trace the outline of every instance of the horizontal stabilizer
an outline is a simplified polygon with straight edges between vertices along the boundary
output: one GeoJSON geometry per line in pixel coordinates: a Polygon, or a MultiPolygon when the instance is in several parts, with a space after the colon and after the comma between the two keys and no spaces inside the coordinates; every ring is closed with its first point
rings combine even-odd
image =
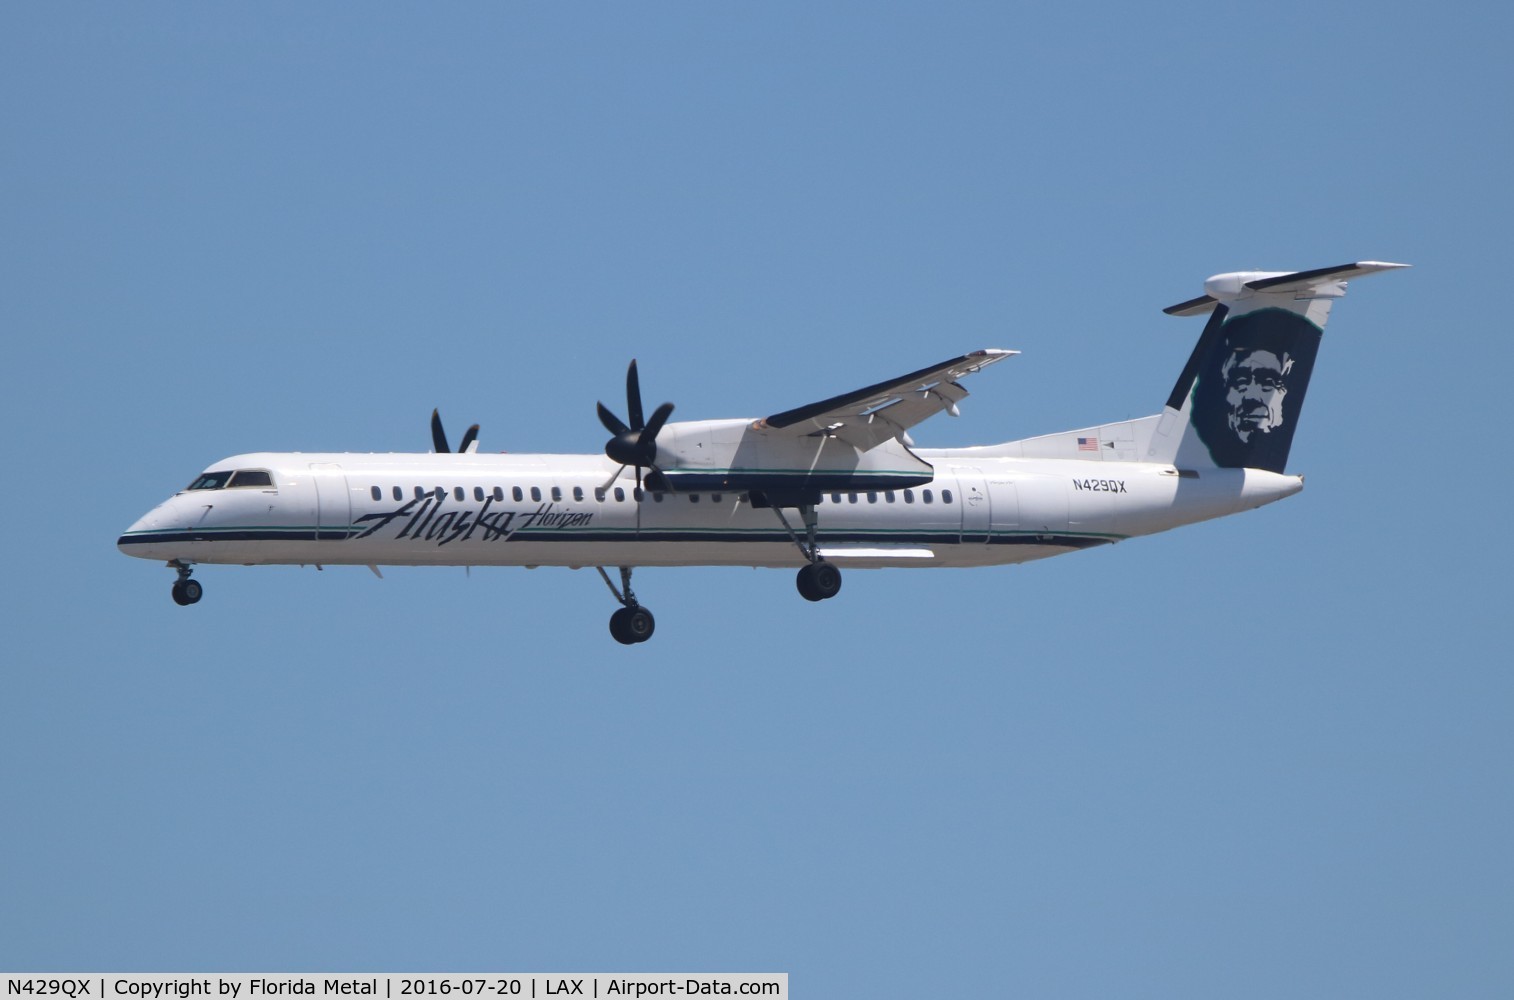
{"type": "Polygon", "coordinates": [[[1236,272],[1213,276],[1205,282],[1206,294],[1166,308],[1165,313],[1176,316],[1192,316],[1210,312],[1218,303],[1245,297],[1251,293],[1261,292],[1278,293],[1304,290],[1329,283],[1341,282],[1388,270],[1404,268],[1411,265],[1386,262],[1366,261],[1296,272],[1236,272]]]}

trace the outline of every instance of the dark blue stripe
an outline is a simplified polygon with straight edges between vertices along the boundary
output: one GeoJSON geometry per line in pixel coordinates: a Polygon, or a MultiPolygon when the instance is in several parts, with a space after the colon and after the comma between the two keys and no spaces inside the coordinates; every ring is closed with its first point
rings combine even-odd
{"type": "Polygon", "coordinates": [[[359,529],[323,529],[316,531],[309,528],[293,529],[261,529],[231,530],[211,532],[177,531],[146,532],[120,536],[117,545],[150,544],[169,542],[202,541],[206,542],[280,540],[305,541],[315,540],[330,541],[342,541],[358,533],[359,529]]]}
{"type": "Polygon", "coordinates": [[[675,491],[686,492],[809,490],[823,492],[840,492],[892,490],[928,485],[932,480],[934,473],[918,474],[855,474],[843,472],[796,473],[764,473],[735,470],[715,473],[668,472],[662,475],[675,491]]]}
{"type": "MultiPolygon", "coordinates": [[[[724,533],[718,531],[644,530],[639,533],[629,529],[621,532],[566,530],[520,531],[509,537],[513,540],[602,543],[637,542],[790,543],[789,534],[779,531],[724,533]]],[[[257,541],[268,540],[305,541],[343,541],[357,532],[338,529],[321,530],[318,539],[311,539],[308,528],[297,532],[263,529],[209,533],[166,531],[120,536],[118,545],[154,544],[176,542],[257,541]]],[[[819,539],[822,546],[838,543],[899,544],[963,544],[959,532],[852,532],[821,531],[819,539]]],[[[1114,537],[1047,533],[994,534],[983,541],[982,533],[971,533],[967,544],[1018,545],[1045,545],[1082,549],[1115,542],[1114,537]]]]}

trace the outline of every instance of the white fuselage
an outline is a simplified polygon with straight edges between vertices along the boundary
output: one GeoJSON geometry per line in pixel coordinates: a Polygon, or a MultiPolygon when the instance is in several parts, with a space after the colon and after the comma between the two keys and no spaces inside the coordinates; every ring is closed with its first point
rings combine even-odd
{"type": "MultiPolygon", "coordinates": [[[[711,491],[639,494],[631,474],[600,455],[261,453],[231,457],[207,470],[267,470],[272,485],[191,489],[176,494],[136,521],[119,540],[121,551],[143,558],[188,563],[259,564],[648,566],[705,565],[795,567],[806,560],[774,508],[754,508],[743,494],[711,491]]],[[[1299,491],[1302,478],[1249,469],[1205,469],[1196,474],[1153,463],[992,457],[964,449],[919,451],[935,468],[933,481],[909,490],[825,493],[816,509],[820,554],[842,567],[973,566],[1022,562],[1156,532],[1266,504],[1299,491]]],[[[804,530],[793,509],[783,512],[801,538],[804,530]]]]}

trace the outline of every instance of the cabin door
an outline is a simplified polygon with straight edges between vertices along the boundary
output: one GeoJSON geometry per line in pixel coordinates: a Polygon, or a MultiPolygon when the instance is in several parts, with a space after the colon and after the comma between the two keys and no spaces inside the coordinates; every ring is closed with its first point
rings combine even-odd
{"type": "Polygon", "coordinates": [[[975,468],[957,468],[956,474],[959,490],[958,500],[962,516],[961,541],[965,544],[987,544],[991,528],[991,502],[986,483],[980,470],[975,468]]]}
{"type": "Polygon", "coordinates": [[[351,521],[351,502],[347,479],[340,465],[332,463],[312,463],[310,467],[317,494],[316,540],[342,540],[346,538],[351,521]]]}

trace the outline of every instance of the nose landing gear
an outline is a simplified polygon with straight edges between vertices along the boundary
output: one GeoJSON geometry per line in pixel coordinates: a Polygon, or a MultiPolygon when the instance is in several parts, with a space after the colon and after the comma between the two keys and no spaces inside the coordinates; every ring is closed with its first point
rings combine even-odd
{"type": "Polygon", "coordinates": [[[174,560],[167,565],[177,570],[178,577],[171,589],[172,598],[177,605],[184,606],[192,605],[200,601],[203,595],[203,588],[201,584],[191,578],[191,569],[189,564],[179,560],[174,560]]]}

